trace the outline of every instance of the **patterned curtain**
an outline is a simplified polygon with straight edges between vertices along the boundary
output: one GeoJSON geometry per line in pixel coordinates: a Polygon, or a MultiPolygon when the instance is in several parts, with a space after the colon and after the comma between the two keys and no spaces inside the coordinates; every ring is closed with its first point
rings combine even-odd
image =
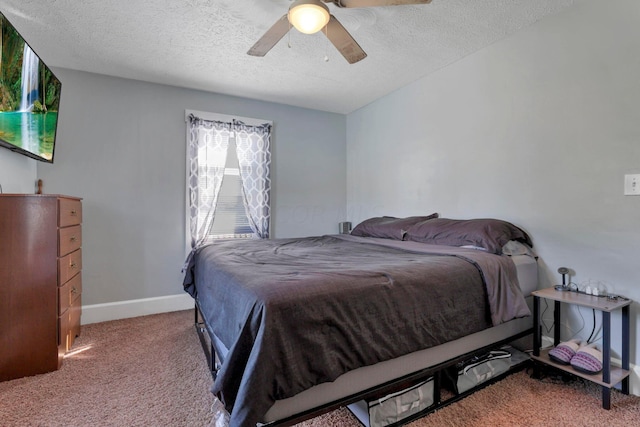
{"type": "Polygon", "coordinates": [[[212,226],[219,193],[222,184],[231,130],[231,123],[204,120],[191,115],[188,117],[189,135],[188,147],[189,165],[188,190],[189,194],[190,230],[192,251],[187,261],[191,258],[193,251],[210,242],[209,232],[212,226]]]}
{"type": "Polygon", "coordinates": [[[271,184],[270,175],[271,155],[270,151],[271,125],[265,124],[258,126],[249,126],[234,120],[233,127],[236,139],[236,149],[239,162],[244,205],[250,225],[254,233],[260,238],[268,238],[270,229],[270,190],[271,184]]]}

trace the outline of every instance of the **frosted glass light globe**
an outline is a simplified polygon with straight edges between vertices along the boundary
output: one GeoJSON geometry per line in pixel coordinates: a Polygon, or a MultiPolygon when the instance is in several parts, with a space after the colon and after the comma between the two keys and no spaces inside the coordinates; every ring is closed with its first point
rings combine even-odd
{"type": "Polygon", "coordinates": [[[324,28],[329,21],[330,17],[329,11],[327,6],[318,0],[298,0],[292,4],[289,10],[288,15],[289,22],[299,31],[305,34],[313,34],[324,28]]]}

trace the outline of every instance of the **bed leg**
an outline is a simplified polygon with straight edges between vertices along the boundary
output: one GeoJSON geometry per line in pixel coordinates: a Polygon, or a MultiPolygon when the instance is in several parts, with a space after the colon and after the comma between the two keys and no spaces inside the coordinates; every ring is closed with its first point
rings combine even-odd
{"type": "Polygon", "coordinates": [[[209,347],[209,366],[211,370],[211,374],[215,382],[217,375],[219,368],[217,361],[215,350],[212,344],[209,347]]]}
{"type": "Polygon", "coordinates": [[[217,355],[215,349],[208,336],[204,322],[201,317],[199,309],[196,303],[194,318],[194,325],[207,361],[210,372],[214,380],[216,379],[218,371],[220,368],[220,363],[218,363],[217,355]]]}
{"type": "Polygon", "coordinates": [[[434,405],[438,405],[442,403],[441,400],[442,399],[441,392],[441,379],[442,371],[440,370],[434,374],[434,396],[433,403],[434,405]]]}

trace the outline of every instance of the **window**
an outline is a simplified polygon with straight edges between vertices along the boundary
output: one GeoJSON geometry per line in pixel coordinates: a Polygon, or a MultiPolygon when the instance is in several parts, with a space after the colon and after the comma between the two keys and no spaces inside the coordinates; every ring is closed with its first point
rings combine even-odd
{"type": "Polygon", "coordinates": [[[249,119],[187,111],[187,218],[191,250],[195,249],[219,238],[248,238],[252,237],[269,238],[270,204],[270,149],[271,123],[249,119]]]}
{"type": "MultiPolygon", "coordinates": [[[[255,233],[253,232],[244,206],[242,190],[242,181],[240,176],[239,163],[236,153],[235,140],[233,133],[231,132],[221,187],[219,193],[212,225],[209,234],[212,238],[248,238],[255,237],[255,233]]],[[[206,180],[206,174],[203,174],[201,180],[206,180]]],[[[206,212],[201,212],[200,215],[205,216],[206,212]]],[[[203,217],[200,221],[204,221],[203,217]]],[[[203,183],[200,185],[207,185],[203,183]]]]}

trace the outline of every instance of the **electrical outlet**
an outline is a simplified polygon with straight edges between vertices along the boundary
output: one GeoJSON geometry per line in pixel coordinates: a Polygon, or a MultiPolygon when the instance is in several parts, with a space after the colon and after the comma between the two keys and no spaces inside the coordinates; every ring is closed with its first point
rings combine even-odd
{"type": "Polygon", "coordinates": [[[640,174],[625,174],[624,191],[624,195],[640,195],[640,174]]]}

